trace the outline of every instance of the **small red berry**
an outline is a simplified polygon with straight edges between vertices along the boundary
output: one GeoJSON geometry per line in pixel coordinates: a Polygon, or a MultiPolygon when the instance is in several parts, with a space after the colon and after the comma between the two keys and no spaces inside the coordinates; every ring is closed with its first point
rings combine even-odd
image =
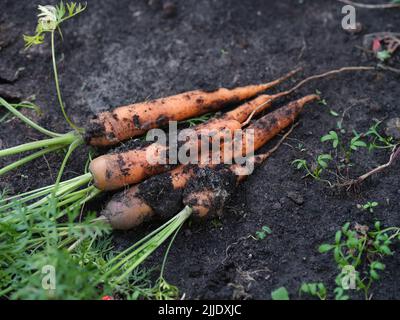
{"type": "Polygon", "coordinates": [[[104,296],[100,299],[103,300],[113,300],[115,299],[111,296],[107,295],[105,296],[104,296]]]}

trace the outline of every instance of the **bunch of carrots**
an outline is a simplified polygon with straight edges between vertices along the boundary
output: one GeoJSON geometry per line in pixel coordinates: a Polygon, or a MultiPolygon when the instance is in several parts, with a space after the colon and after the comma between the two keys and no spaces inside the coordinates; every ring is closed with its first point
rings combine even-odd
{"type": "MultiPolygon", "coordinates": [[[[116,285],[122,281],[155,250],[172,235],[171,241],[164,258],[160,279],[163,271],[168,251],[178,231],[189,216],[201,219],[222,214],[225,205],[234,192],[236,186],[252,173],[248,167],[231,161],[245,156],[250,167],[260,166],[280,145],[291,130],[268,152],[256,155],[248,153],[259,149],[283,130],[291,125],[299,115],[306,104],[320,98],[314,94],[305,96],[271,112],[265,113],[278,99],[289,95],[311,80],[322,78],[345,71],[369,70],[373,67],[347,67],[313,76],[301,81],[291,89],[273,94],[264,93],[298,73],[299,69],[292,71],[280,78],[268,83],[228,89],[222,88],[212,91],[196,90],[154,100],[119,107],[111,111],[103,112],[90,119],[84,129],[72,123],[66,114],[59,84],[54,43],[55,35],[62,23],[84,11],[86,6],[70,3],[65,6],[62,2],[57,6],[39,6],[40,12],[35,35],[24,37],[27,47],[43,43],[45,33],[51,33],[52,61],[58,100],[65,119],[73,130],[66,133],[59,133],[48,130],[34,122],[21,112],[20,108],[34,108],[33,103],[23,102],[12,105],[0,97],[0,106],[28,125],[48,138],[0,150],[0,157],[23,154],[22,158],[0,169],[0,176],[33,160],[55,151],[67,150],[54,184],[20,194],[0,199],[1,222],[13,223],[22,217],[17,214],[16,204],[25,208],[23,219],[29,219],[33,213],[45,210],[50,202],[57,210],[49,219],[58,219],[75,210],[82,210],[86,203],[106,191],[115,192],[101,212],[101,216],[91,222],[104,221],[116,229],[124,230],[136,227],[146,220],[157,217],[168,221],[139,241],[110,260],[106,265],[107,271],[100,281],[115,281],[116,285]],[[109,148],[130,139],[142,136],[151,129],[164,127],[171,121],[181,121],[223,110],[227,110],[192,128],[198,138],[189,142],[203,148],[201,136],[209,136],[220,142],[218,155],[221,165],[209,161],[215,154],[200,158],[199,164],[149,162],[149,154],[156,158],[160,154],[169,155],[169,146],[158,143],[137,143],[123,150],[117,148],[90,161],[83,175],[62,182],[63,172],[74,150],[84,144],[99,148],[109,148]],[[230,135],[241,147],[232,149],[232,141],[224,140],[226,132],[232,133],[242,128],[240,137],[230,135]],[[248,148],[248,134],[253,138],[253,148],[248,148]]],[[[74,248],[81,242],[79,238],[70,248],[74,248]]]]}
{"type": "MultiPolygon", "coordinates": [[[[300,82],[292,89],[273,94],[261,94],[278,85],[300,71],[295,70],[276,80],[263,84],[228,89],[222,88],[212,91],[196,90],[154,100],[119,107],[111,111],[101,113],[92,118],[84,128],[80,128],[71,122],[66,114],[59,84],[55,51],[55,33],[60,30],[61,24],[85,10],[86,6],[61,3],[57,6],[39,6],[40,11],[36,35],[24,37],[27,47],[43,43],[45,34],[50,33],[53,67],[57,95],[62,112],[73,131],[65,133],[58,133],[45,129],[24,115],[19,109],[31,105],[26,103],[11,104],[0,97],[0,104],[16,117],[49,138],[1,150],[0,157],[18,154],[32,153],[0,169],[0,176],[35,159],[54,151],[68,149],[54,184],[0,200],[0,211],[12,211],[15,201],[26,206],[29,211],[38,210],[53,198],[57,200],[56,206],[65,212],[79,208],[104,191],[126,189],[114,196],[101,214],[114,228],[127,229],[135,226],[151,216],[163,214],[161,206],[157,204],[174,198],[168,207],[171,215],[186,203],[197,216],[208,216],[213,212],[220,212],[226,200],[232,192],[234,185],[242,180],[246,175],[237,172],[245,170],[236,164],[229,166],[220,166],[210,165],[207,160],[196,165],[169,165],[158,163],[149,163],[147,155],[150,153],[156,156],[162,153],[168,154],[168,146],[155,143],[134,147],[126,151],[114,151],[91,160],[85,174],[62,182],[62,176],[68,160],[75,149],[85,143],[95,147],[109,147],[130,139],[141,136],[151,129],[163,127],[170,121],[181,121],[220,110],[230,105],[243,103],[235,108],[212,118],[194,128],[196,134],[223,136],[223,132],[234,132],[238,129],[244,129],[241,144],[243,148],[230,155],[231,159],[221,159],[224,164],[238,155],[246,157],[248,152],[246,145],[248,129],[254,131],[254,150],[258,149],[293,122],[305,104],[319,98],[315,95],[308,95],[258,119],[253,120],[273,104],[278,99],[292,93],[310,80],[319,79],[344,71],[371,70],[371,67],[349,67],[331,71],[310,77],[300,82]],[[219,186],[206,183],[196,185],[197,178],[204,176],[207,182],[207,175],[213,175],[219,186]]],[[[258,165],[267,158],[268,153],[248,159],[258,165]]],[[[226,143],[221,141],[220,150],[225,150],[232,147],[226,143]]]]}
{"type": "MultiPolygon", "coordinates": [[[[101,214],[115,229],[128,229],[136,226],[146,219],[158,214],[164,210],[157,208],[157,203],[163,203],[172,195],[162,190],[168,190],[174,194],[174,204],[168,205],[169,215],[174,214],[184,205],[189,205],[196,216],[205,217],[214,212],[221,212],[223,205],[232,192],[235,184],[243,180],[246,175],[240,165],[220,166],[200,163],[196,165],[179,165],[172,167],[168,165],[148,162],[147,152],[158,154],[169,147],[156,142],[121,152],[111,152],[93,159],[90,163],[88,173],[68,181],[57,181],[55,185],[46,187],[0,201],[0,210],[9,209],[13,205],[8,201],[15,200],[28,204],[28,208],[35,209],[55,195],[59,201],[58,206],[65,206],[70,209],[83,204],[103,191],[122,189],[134,185],[114,195],[101,214]],[[195,186],[199,175],[215,175],[218,185],[209,185],[195,186]],[[150,197],[157,190],[157,197],[150,197]],[[90,186],[82,189],[85,184],[90,186]]],[[[248,151],[246,147],[246,133],[249,129],[254,130],[254,149],[257,150],[295,120],[306,103],[318,99],[316,95],[306,96],[251,122],[249,120],[271,106],[275,100],[289,94],[290,90],[271,95],[267,94],[259,94],[283,82],[299,70],[295,70],[276,80],[265,84],[228,89],[223,88],[213,91],[196,90],[168,97],[116,108],[112,111],[101,113],[89,121],[88,128],[85,132],[85,141],[92,146],[106,147],[143,134],[150,129],[164,126],[170,121],[180,121],[218,110],[228,105],[253,98],[233,109],[212,118],[194,128],[196,133],[218,134],[227,129],[231,132],[243,128],[243,149],[235,152],[245,157],[248,151]]],[[[248,159],[258,165],[267,158],[268,153],[248,159]]],[[[221,142],[221,150],[231,147],[221,142]]]]}

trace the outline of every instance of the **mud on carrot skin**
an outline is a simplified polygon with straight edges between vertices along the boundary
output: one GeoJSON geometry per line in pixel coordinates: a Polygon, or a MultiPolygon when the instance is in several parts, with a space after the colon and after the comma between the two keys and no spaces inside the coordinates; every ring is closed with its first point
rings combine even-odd
{"type": "MultiPolygon", "coordinates": [[[[95,186],[101,190],[115,190],[131,184],[139,183],[149,177],[158,174],[168,171],[178,164],[169,164],[168,154],[169,150],[168,146],[157,143],[152,143],[147,146],[123,152],[108,154],[98,157],[91,161],[89,169],[92,174],[95,186]],[[149,162],[150,157],[153,161],[149,162]],[[162,162],[163,158],[167,161],[162,162]]],[[[194,143],[200,145],[200,135],[213,136],[213,139],[220,139],[219,137],[241,128],[241,124],[235,120],[221,120],[217,121],[211,121],[206,125],[201,125],[194,129],[198,136],[193,140],[189,141],[188,145],[194,143]]]]}
{"type": "MultiPolygon", "coordinates": [[[[227,185],[225,189],[221,189],[218,199],[212,200],[223,204],[230,194],[228,186],[232,186],[233,178],[236,184],[242,181],[249,175],[247,167],[236,164],[231,165],[219,165],[216,167],[207,166],[199,167],[195,165],[190,165],[180,166],[169,172],[154,176],[143,182],[116,194],[112,198],[101,213],[110,223],[113,228],[123,230],[132,228],[139,225],[155,216],[164,219],[169,218],[181,209],[185,190],[190,182],[195,186],[198,179],[198,177],[206,175],[215,177],[214,183],[215,189],[219,186],[215,182],[221,176],[227,185]]],[[[265,154],[257,155],[249,159],[256,167],[262,164],[271,154],[266,152],[265,154]]],[[[194,206],[195,215],[201,217],[207,215],[201,209],[200,203],[198,206],[194,206]]],[[[195,204],[188,195],[185,201],[195,204]]],[[[203,181],[202,186],[207,185],[206,179],[200,179],[203,181]]],[[[189,187],[193,192],[197,188],[189,187]]]]}

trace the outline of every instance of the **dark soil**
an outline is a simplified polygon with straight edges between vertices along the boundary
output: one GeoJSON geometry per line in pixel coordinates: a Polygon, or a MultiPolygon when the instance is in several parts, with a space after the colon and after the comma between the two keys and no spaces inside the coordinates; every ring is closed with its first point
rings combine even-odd
{"type": "MultiPolygon", "coordinates": [[[[145,1],[121,1],[89,0],[87,11],[77,19],[64,25],[64,40],[57,45],[61,81],[68,112],[74,121],[83,125],[94,112],[124,104],[200,88],[230,87],[271,80],[298,66],[304,66],[304,76],[344,66],[357,65],[375,65],[377,60],[356,46],[362,46],[364,34],[382,31],[397,31],[400,10],[357,10],[357,18],[363,28],[361,33],[351,34],[341,29],[341,4],[333,0],[274,1],[258,0],[206,1],[186,0],[174,1],[176,8],[150,5],[145,1]]],[[[270,299],[270,291],[285,285],[292,298],[299,298],[298,289],[302,282],[323,281],[332,292],[337,271],[331,255],[318,254],[317,249],[321,243],[332,241],[335,231],[347,221],[370,225],[377,218],[386,226],[400,226],[400,206],[399,161],[391,168],[368,181],[356,192],[334,192],[322,184],[309,179],[302,179],[303,173],[295,170],[291,164],[294,159],[314,156],[329,150],[329,145],[319,142],[320,137],[336,127],[337,119],[329,113],[331,108],[340,114],[347,109],[344,126],[350,137],[352,128],[364,133],[375,119],[391,119],[399,116],[399,76],[394,73],[380,71],[344,74],[307,85],[297,94],[308,94],[320,90],[329,105],[313,104],[306,108],[289,140],[240,187],[220,220],[187,224],[179,234],[170,253],[166,270],[166,280],[178,286],[185,298],[237,298],[270,299]],[[272,229],[272,234],[262,241],[256,241],[249,237],[265,225],[272,229]],[[372,213],[362,212],[355,205],[377,200],[380,206],[372,213]],[[298,151],[299,142],[305,146],[306,152],[298,151]]],[[[34,95],[43,112],[40,116],[28,111],[23,111],[48,129],[64,132],[68,130],[57,105],[51,69],[49,43],[24,52],[22,33],[32,33],[35,27],[37,1],[1,0],[0,8],[0,95],[14,101],[34,95]]],[[[39,160],[1,179],[1,186],[18,192],[53,182],[61,155],[53,155],[39,160]]],[[[374,299],[400,299],[400,254],[384,259],[387,266],[380,281],[371,291],[374,299]]],[[[0,126],[0,144],[5,147],[40,138],[37,133],[14,119],[0,126]]],[[[354,177],[388,160],[388,151],[371,152],[363,150],[356,153],[351,173],[354,177]]],[[[116,248],[125,247],[157,225],[153,222],[131,232],[115,233],[116,248]]],[[[81,173],[85,164],[85,150],[80,150],[71,161],[65,177],[81,173]]],[[[164,250],[158,250],[148,265],[160,264],[164,250]]],[[[399,66],[398,55],[390,63],[399,66]]],[[[263,149],[267,150],[276,140],[263,149]]],[[[354,299],[363,297],[353,294],[354,299]]]]}

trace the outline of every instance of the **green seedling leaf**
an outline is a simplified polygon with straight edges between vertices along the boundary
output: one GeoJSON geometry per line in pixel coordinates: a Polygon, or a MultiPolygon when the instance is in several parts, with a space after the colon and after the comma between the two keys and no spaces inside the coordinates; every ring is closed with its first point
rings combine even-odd
{"type": "Polygon", "coordinates": [[[348,247],[350,249],[356,248],[358,244],[358,240],[354,237],[351,238],[346,241],[347,248],[348,247]]]}
{"type": "Polygon", "coordinates": [[[257,240],[261,240],[265,239],[267,235],[272,233],[272,230],[267,226],[263,226],[261,229],[261,231],[257,231],[256,234],[256,238],[257,240]]]}
{"type": "Polygon", "coordinates": [[[320,155],[319,155],[317,159],[317,163],[324,169],[326,169],[328,166],[327,160],[328,161],[332,160],[332,156],[329,154],[322,154],[320,155]]]}
{"type": "Polygon", "coordinates": [[[270,234],[272,234],[272,230],[267,226],[263,226],[262,229],[265,233],[270,234]]]}
{"type": "Polygon", "coordinates": [[[285,287],[281,287],[275,290],[271,293],[272,300],[289,300],[289,295],[287,289],[285,287]]]}
{"type": "Polygon", "coordinates": [[[318,251],[321,253],[325,253],[333,249],[335,246],[328,244],[323,244],[319,246],[318,251]]]}
{"type": "Polygon", "coordinates": [[[262,240],[266,238],[266,233],[265,233],[261,231],[257,231],[256,233],[256,237],[258,240],[262,240]]]}
{"type": "Polygon", "coordinates": [[[337,147],[339,143],[339,139],[337,133],[334,131],[330,131],[329,134],[325,135],[326,136],[321,137],[321,142],[332,141],[332,144],[334,148],[338,148],[337,147]]]}
{"type": "Polygon", "coordinates": [[[379,60],[383,62],[384,62],[390,59],[391,57],[391,53],[389,51],[385,50],[381,51],[379,51],[376,55],[379,60]]]}
{"type": "Polygon", "coordinates": [[[370,269],[370,275],[373,280],[379,280],[379,276],[377,272],[376,271],[372,269],[371,271],[370,269]]]}
{"type": "Polygon", "coordinates": [[[338,244],[339,244],[341,239],[342,233],[340,230],[336,232],[335,237],[335,243],[338,244]]]}
{"type": "Polygon", "coordinates": [[[349,298],[349,296],[344,294],[344,290],[342,288],[338,287],[334,289],[335,296],[335,300],[348,300],[349,298]]]}
{"type": "Polygon", "coordinates": [[[326,106],[328,104],[326,100],[324,99],[322,99],[317,102],[320,104],[326,106]]]}
{"type": "Polygon", "coordinates": [[[299,169],[304,168],[306,167],[306,160],[302,159],[297,159],[293,161],[292,164],[295,165],[297,170],[301,170],[299,169]]]}
{"type": "Polygon", "coordinates": [[[381,271],[385,269],[385,265],[382,263],[378,261],[374,261],[373,263],[372,261],[371,268],[378,270],[382,270],[381,271]]]}
{"type": "Polygon", "coordinates": [[[381,247],[380,245],[379,251],[384,254],[387,255],[391,255],[393,254],[389,247],[386,245],[382,245],[381,247]]]}
{"type": "Polygon", "coordinates": [[[348,222],[344,224],[342,228],[343,233],[344,232],[347,232],[350,226],[350,222],[348,222]]]}

